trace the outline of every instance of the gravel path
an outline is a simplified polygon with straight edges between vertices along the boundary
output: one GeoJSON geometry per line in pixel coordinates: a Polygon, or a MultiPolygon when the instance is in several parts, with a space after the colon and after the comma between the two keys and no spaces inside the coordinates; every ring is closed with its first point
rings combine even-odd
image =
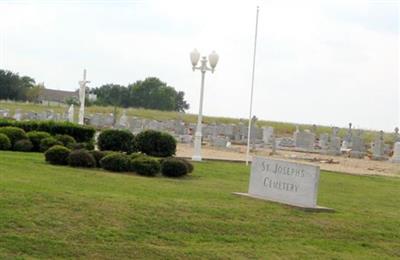
{"type": "MultiPolygon", "coordinates": [[[[395,164],[388,161],[375,161],[368,159],[359,159],[347,158],[343,156],[331,156],[300,152],[278,150],[276,155],[271,156],[269,155],[272,150],[266,149],[256,152],[256,155],[265,156],[269,156],[273,158],[289,160],[290,161],[303,161],[315,165],[319,165],[322,170],[332,171],[360,175],[370,175],[391,176],[400,177],[400,164],[395,164]]],[[[208,146],[202,146],[202,154],[204,159],[215,159],[237,161],[245,161],[246,155],[246,146],[238,146],[234,147],[235,151],[231,151],[226,149],[220,149],[208,146]]],[[[177,150],[177,156],[186,157],[191,157],[193,154],[193,146],[189,144],[179,144],[177,150]]]]}

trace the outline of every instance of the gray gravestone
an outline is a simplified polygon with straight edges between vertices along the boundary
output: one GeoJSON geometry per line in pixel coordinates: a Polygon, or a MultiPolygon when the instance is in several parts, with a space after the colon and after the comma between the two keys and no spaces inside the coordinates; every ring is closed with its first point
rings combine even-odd
{"type": "Polygon", "coordinates": [[[308,131],[301,132],[299,131],[300,132],[295,132],[294,135],[295,144],[296,148],[298,148],[303,149],[308,151],[313,150],[313,149],[315,142],[315,134],[308,131]]]}
{"type": "Polygon", "coordinates": [[[384,160],[386,159],[385,152],[385,147],[383,135],[383,131],[380,131],[377,135],[373,143],[372,148],[372,159],[375,160],[384,160]]]}
{"type": "Polygon", "coordinates": [[[364,158],[365,154],[365,146],[364,142],[362,138],[362,132],[361,130],[357,130],[355,135],[352,136],[352,148],[350,152],[350,157],[355,158],[364,158]]]}
{"type": "Polygon", "coordinates": [[[341,153],[340,149],[341,147],[341,141],[340,137],[336,136],[338,135],[339,128],[335,127],[333,127],[332,130],[332,134],[330,139],[329,146],[327,153],[327,154],[332,155],[340,155],[341,153]]]}

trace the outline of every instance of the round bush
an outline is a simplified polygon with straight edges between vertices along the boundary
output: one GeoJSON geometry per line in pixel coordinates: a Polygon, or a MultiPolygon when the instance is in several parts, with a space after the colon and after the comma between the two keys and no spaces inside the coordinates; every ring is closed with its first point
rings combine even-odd
{"type": "Polygon", "coordinates": [[[188,169],[186,163],[179,159],[173,158],[163,159],[161,166],[161,171],[164,176],[171,177],[181,177],[187,174],[188,173],[188,169]]]}
{"type": "Polygon", "coordinates": [[[140,133],[136,136],[136,141],[138,149],[142,152],[148,155],[159,157],[166,157],[173,156],[176,151],[176,141],[174,137],[167,133],[151,130],[147,130],[140,133]]]}
{"type": "Polygon", "coordinates": [[[158,160],[153,158],[141,156],[135,159],[131,160],[129,168],[140,175],[147,176],[154,176],[158,173],[160,172],[160,164],[158,160]]]}
{"type": "Polygon", "coordinates": [[[100,162],[102,158],[111,153],[108,151],[103,151],[93,150],[89,152],[91,153],[91,154],[94,158],[96,162],[96,166],[100,167],[100,162]]]}
{"type": "Polygon", "coordinates": [[[62,143],[58,141],[53,137],[48,137],[41,140],[40,145],[39,151],[44,152],[48,150],[51,147],[55,145],[62,145],[62,143]]]}
{"type": "Polygon", "coordinates": [[[185,162],[185,164],[187,168],[188,173],[192,173],[194,169],[194,167],[192,163],[186,159],[182,158],[179,158],[179,160],[181,160],[184,164],[185,162]]]}
{"type": "Polygon", "coordinates": [[[69,155],[67,160],[69,165],[73,167],[84,167],[89,168],[96,167],[96,161],[92,154],[88,151],[83,149],[79,150],[77,150],[71,151],[69,155]]]}
{"type": "Polygon", "coordinates": [[[4,134],[0,133],[0,150],[9,150],[11,147],[11,143],[9,138],[4,134]]]}
{"type": "Polygon", "coordinates": [[[58,141],[62,143],[65,147],[67,147],[71,144],[77,143],[76,142],[76,141],[72,136],[64,134],[62,135],[58,134],[60,135],[55,135],[54,139],[55,138],[58,141]]]}
{"type": "Polygon", "coordinates": [[[11,143],[11,146],[15,146],[14,145],[17,141],[27,139],[27,137],[25,131],[22,129],[21,128],[8,126],[9,127],[0,127],[0,133],[5,134],[9,139],[11,143]]]}
{"type": "Polygon", "coordinates": [[[33,146],[33,151],[39,151],[40,149],[40,144],[43,139],[51,137],[51,136],[49,133],[41,131],[32,131],[27,133],[27,136],[31,142],[33,146]]]}
{"type": "Polygon", "coordinates": [[[33,147],[33,146],[32,142],[28,139],[23,139],[25,140],[20,140],[15,143],[13,147],[13,150],[16,151],[24,152],[28,152],[32,151],[33,147]]]}
{"type": "Polygon", "coordinates": [[[131,132],[124,130],[109,129],[102,131],[98,137],[97,143],[100,150],[128,152],[128,153],[135,152],[136,150],[135,137],[131,132]]]}
{"type": "Polygon", "coordinates": [[[45,157],[45,160],[51,164],[60,165],[67,165],[68,161],[67,160],[70,153],[70,150],[67,148],[63,146],[59,145],[55,145],[49,149],[44,153],[45,157]]]}
{"type": "Polygon", "coordinates": [[[112,153],[105,156],[100,160],[100,164],[103,169],[116,172],[121,172],[128,171],[129,169],[129,158],[127,155],[120,153],[112,153]]]}

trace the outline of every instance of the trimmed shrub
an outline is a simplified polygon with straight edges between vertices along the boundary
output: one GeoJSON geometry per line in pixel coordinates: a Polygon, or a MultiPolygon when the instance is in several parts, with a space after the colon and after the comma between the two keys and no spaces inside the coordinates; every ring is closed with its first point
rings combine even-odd
{"type": "Polygon", "coordinates": [[[71,136],[78,142],[90,142],[93,138],[95,133],[95,129],[93,127],[80,125],[69,122],[42,121],[34,120],[36,121],[18,121],[6,119],[0,119],[0,127],[7,126],[12,126],[21,128],[27,132],[34,131],[42,131],[47,132],[52,135],[62,134],[66,134],[71,136]]]}
{"type": "Polygon", "coordinates": [[[167,157],[175,155],[176,150],[176,141],[174,137],[169,134],[158,131],[151,130],[147,130],[140,133],[136,136],[136,141],[138,149],[142,152],[146,154],[151,156],[162,157],[167,157]]]}
{"type": "Polygon", "coordinates": [[[59,134],[57,135],[55,135],[54,138],[58,141],[62,143],[63,143],[64,146],[67,147],[71,144],[77,143],[76,142],[76,141],[72,136],[64,134],[63,135],[59,134]]]}
{"type": "Polygon", "coordinates": [[[25,140],[20,140],[15,143],[13,147],[13,150],[16,151],[24,152],[28,152],[32,151],[33,147],[33,146],[32,142],[28,139],[23,139],[25,140]]]}
{"type": "Polygon", "coordinates": [[[97,143],[100,150],[128,152],[129,153],[134,152],[136,151],[135,136],[130,132],[126,130],[107,129],[107,130],[102,131],[98,137],[97,143]]]}
{"type": "Polygon", "coordinates": [[[27,139],[27,137],[25,132],[23,129],[16,127],[9,126],[5,127],[0,127],[0,133],[2,133],[6,135],[9,139],[11,143],[11,146],[15,146],[14,145],[17,141],[27,139]]]}
{"type": "Polygon", "coordinates": [[[52,136],[49,133],[40,131],[32,131],[27,133],[27,136],[31,142],[33,146],[33,151],[38,151],[40,150],[40,146],[41,140],[52,136]]]}
{"type": "Polygon", "coordinates": [[[100,164],[103,169],[115,172],[121,172],[128,171],[129,169],[129,158],[127,155],[120,153],[110,153],[102,158],[100,161],[100,164]]]}
{"type": "Polygon", "coordinates": [[[83,142],[85,143],[72,143],[67,146],[69,149],[74,150],[78,150],[83,149],[90,150],[88,151],[94,150],[94,145],[91,143],[87,143],[83,142]]]}
{"type": "Polygon", "coordinates": [[[11,148],[11,144],[10,140],[7,135],[0,133],[0,150],[9,150],[11,148]]]}
{"type": "Polygon", "coordinates": [[[96,167],[96,161],[92,154],[88,151],[83,149],[79,150],[77,150],[71,151],[69,155],[67,160],[69,165],[73,167],[84,167],[89,168],[96,167]]]}
{"type": "Polygon", "coordinates": [[[186,159],[182,158],[175,158],[179,160],[180,160],[185,163],[185,164],[187,168],[188,173],[192,173],[194,169],[194,167],[192,163],[186,159]]]}
{"type": "Polygon", "coordinates": [[[102,158],[111,153],[113,152],[107,151],[103,151],[93,150],[91,151],[90,152],[94,158],[96,162],[96,166],[99,167],[100,167],[100,162],[102,158]]]}
{"type": "Polygon", "coordinates": [[[144,156],[140,156],[135,159],[131,160],[129,168],[140,175],[147,176],[154,176],[158,173],[160,172],[160,164],[158,160],[156,159],[144,156]]]}
{"type": "Polygon", "coordinates": [[[70,153],[70,150],[67,148],[63,146],[59,145],[55,145],[49,149],[44,153],[45,157],[45,160],[51,164],[60,165],[67,165],[68,163],[68,161],[67,160],[70,153]]]}
{"type": "Polygon", "coordinates": [[[186,163],[179,159],[173,158],[167,158],[169,159],[164,159],[162,163],[161,164],[161,171],[164,176],[169,177],[181,177],[187,174],[188,173],[188,169],[186,163]]]}
{"type": "Polygon", "coordinates": [[[130,160],[132,160],[142,157],[146,157],[146,155],[141,153],[136,153],[138,152],[134,153],[133,153],[129,155],[130,160]]]}
{"type": "Polygon", "coordinates": [[[41,140],[40,145],[39,151],[44,152],[48,150],[51,147],[55,145],[62,145],[62,143],[58,141],[53,137],[49,137],[41,140]]]}

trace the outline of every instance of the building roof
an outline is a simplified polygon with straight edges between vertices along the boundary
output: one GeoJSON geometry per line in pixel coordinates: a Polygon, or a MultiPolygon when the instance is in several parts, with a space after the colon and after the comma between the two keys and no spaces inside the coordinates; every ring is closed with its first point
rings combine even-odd
{"type": "Polygon", "coordinates": [[[66,101],[66,99],[70,98],[71,97],[79,99],[79,90],[75,91],[53,90],[55,89],[41,89],[40,92],[38,99],[40,101],[45,101],[60,102],[62,103],[66,101]]]}

